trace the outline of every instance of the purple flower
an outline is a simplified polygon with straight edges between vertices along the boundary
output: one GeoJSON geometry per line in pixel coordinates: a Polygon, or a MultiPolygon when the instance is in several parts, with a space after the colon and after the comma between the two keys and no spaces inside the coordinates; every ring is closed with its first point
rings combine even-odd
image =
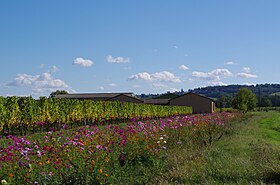
{"type": "Polygon", "coordinates": [[[100,150],[102,149],[102,146],[101,145],[97,145],[96,148],[100,150]]]}

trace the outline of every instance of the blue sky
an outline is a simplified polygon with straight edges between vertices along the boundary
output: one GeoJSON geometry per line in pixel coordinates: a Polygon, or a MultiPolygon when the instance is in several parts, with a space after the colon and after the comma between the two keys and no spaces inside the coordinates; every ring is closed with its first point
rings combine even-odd
{"type": "Polygon", "coordinates": [[[234,0],[230,1],[220,0],[207,1],[191,0],[143,0],[139,1],[123,0],[91,0],[87,1],[61,0],[38,1],[34,0],[20,1],[0,1],[0,96],[18,95],[47,96],[53,91],[64,89],[70,92],[133,92],[137,94],[146,93],[162,93],[167,91],[186,90],[209,85],[273,83],[279,83],[280,75],[280,10],[280,0],[234,0]]]}

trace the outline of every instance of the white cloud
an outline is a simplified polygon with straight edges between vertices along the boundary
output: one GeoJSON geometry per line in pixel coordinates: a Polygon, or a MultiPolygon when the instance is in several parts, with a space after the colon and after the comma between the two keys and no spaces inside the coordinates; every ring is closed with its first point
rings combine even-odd
{"type": "Polygon", "coordinates": [[[114,83],[109,83],[111,84],[107,84],[112,87],[116,87],[118,85],[114,83]]]}
{"type": "Polygon", "coordinates": [[[238,73],[237,76],[243,78],[257,78],[258,76],[253,74],[247,73],[238,73]]]}
{"type": "Polygon", "coordinates": [[[203,80],[206,80],[208,85],[227,85],[222,82],[221,83],[221,78],[229,76],[233,75],[232,74],[228,69],[215,69],[215,70],[208,72],[200,72],[194,71],[192,74],[192,76],[203,80]]]}
{"type": "Polygon", "coordinates": [[[88,59],[81,58],[77,58],[73,61],[73,65],[79,65],[83,67],[91,67],[93,65],[93,61],[92,61],[88,59]]]}
{"type": "Polygon", "coordinates": [[[221,77],[231,76],[233,74],[227,69],[215,69],[215,70],[208,72],[198,72],[196,71],[192,72],[192,76],[195,77],[205,80],[208,80],[219,81],[221,77]]]}
{"type": "Polygon", "coordinates": [[[179,68],[179,69],[184,70],[188,70],[189,68],[187,66],[183,65],[182,64],[179,68]]]}
{"type": "Polygon", "coordinates": [[[181,82],[180,78],[175,76],[173,73],[166,71],[160,71],[162,72],[153,73],[155,74],[150,74],[146,72],[138,73],[129,77],[129,80],[141,80],[157,82],[172,82],[177,83],[181,82]]]}
{"type": "Polygon", "coordinates": [[[104,90],[105,89],[102,85],[101,87],[100,85],[99,90],[104,90]]]}
{"type": "Polygon", "coordinates": [[[59,79],[55,79],[53,78],[51,73],[47,72],[39,75],[19,74],[14,78],[14,80],[6,84],[6,86],[11,87],[21,87],[28,88],[32,90],[32,94],[36,95],[50,93],[53,91],[58,90],[67,90],[73,92],[73,90],[63,81],[59,79]]]}
{"type": "Polygon", "coordinates": [[[250,73],[251,70],[250,67],[243,67],[242,71],[246,73],[250,73]]]}
{"type": "Polygon", "coordinates": [[[229,61],[224,64],[228,65],[232,65],[237,64],[233,61],[229,61]]]}
{"type": "Polygon", "coordinates": [[[178,49],[178,46],[176,45],[173,46],[174,49],[178,49]]]}
{"type": "Polygon", "coordinates": [[[42,64],[40,66],[41,69],[45,67],[44,66],[46,65],[42,64]]]}
{"type": "Polygon", "coordinates": [[[136,80],[141,79],[147,81],[153,81],[153,80],[150,74],[146,72],[141,72],[143,73],[138,73],[129,77],[130,80],[136,80]]]}
{"type": "Polygon", "coordinates": [[[185,57],[189,56],[187,55],[189,54],[184,54],[185,57]]]}
{"type": "Polygon", "coordinates": [[[251,73],[251,71],[250,67],[243,67],[242,72],[241,73],[237,73],[237,77],[246,78],[257,78],[258,76],[254,74],[251,73]]]}
{"type": "Polygon", "coordinates": [[[129,63],[130,62],[130,58],[126,57],[128,58],[120,57],[115,57],[115,59],[112,55],[108,55],[106,58],[107,60],[107,62],[112,63],[129,63]]]}

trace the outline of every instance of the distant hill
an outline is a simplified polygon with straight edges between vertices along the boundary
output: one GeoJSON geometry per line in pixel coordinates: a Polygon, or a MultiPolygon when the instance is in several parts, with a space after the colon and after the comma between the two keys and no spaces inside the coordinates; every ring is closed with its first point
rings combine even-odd
{"type": "Polygon", "coordinates": [[[255,85],[238,85],[218,86],[213,86],[198,88],[191,90],[188,91],[204,95],[208,97],[214,98],[218,98],[221,94],[233,96],[237,93],[240,88],[247,88],[253,91],[257,96],[261,96],[261,97],[265,96],[276,95],[280,95],[280,84],[259,84],[255,85]]]}

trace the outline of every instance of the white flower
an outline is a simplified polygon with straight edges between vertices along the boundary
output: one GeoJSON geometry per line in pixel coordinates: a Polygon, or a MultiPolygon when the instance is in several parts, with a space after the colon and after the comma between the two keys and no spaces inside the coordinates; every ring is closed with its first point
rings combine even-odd
{"type": "Polygon", "coordinates": [[[7,181],[4,179],[2,181],[1,179],[1,184],[4,185],[8,185],[7,181]]]}

